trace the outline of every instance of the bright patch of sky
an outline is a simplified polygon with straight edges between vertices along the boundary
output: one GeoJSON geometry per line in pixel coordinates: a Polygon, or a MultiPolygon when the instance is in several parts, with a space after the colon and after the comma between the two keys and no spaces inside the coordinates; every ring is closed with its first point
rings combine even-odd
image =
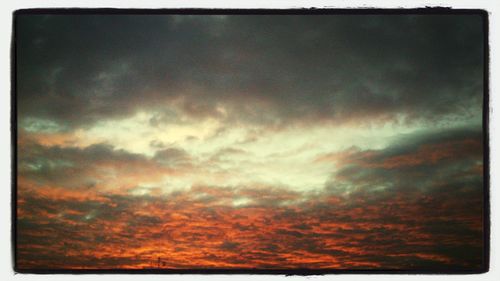
{"type": "MultiPolygon", "coordinates": [[[[108,143],[116,148],[143,155],[151,159],[157,151],[168,148],[183,149],[190,155],[193,163],[192,171],[166,176],[161,182],[141,183],[159,187],[166,192],[189,188],[194,185],[241,186],[248,185],[259,185],[280,186],[299,191],[320,190],[336,168],[334,162],[314,161],[321,155],[338,152],[354,147],[364,150],[382,149],[402,136],[422,131],[431,130],[444,126],[448,127],[461,126],[476,122],[480,118],[466,119],[455,118],[452,125],[449,120],[444,124],[417,123],[407,124],[403,122],[385,123],[379,126],[344,126],[322,125],[276,130],[269,130],[264,127],[246,126],[231,126],[213,118],[207,118],[197,122],[184,122],[154,125],[149,122],[156,112],[139,112],[128,118],[98,122],[91,128],[78,130],[77,145],[82,147],[95,143],[108,143]],[[230,151],[225,154],[220,154],[226,150],[230,151]]],[[[59,129],[58,124],[43,120],[30,120],[23,126],[26,130],[47,132],[59,129]]],[[[140,193],[148,193],[146,187],[140,193]]]]}

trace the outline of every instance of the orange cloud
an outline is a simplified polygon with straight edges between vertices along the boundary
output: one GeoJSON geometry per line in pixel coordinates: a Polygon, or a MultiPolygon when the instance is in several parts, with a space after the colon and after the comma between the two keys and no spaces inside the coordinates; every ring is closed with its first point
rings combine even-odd
{"type": "Polygon", "coordinates": [[[371,268],[428,268],[433,266],[450,267],[473,267],[479,265],[476,253],[481,244],[481,233],[474,224],[481,221],[480,212],[464,212],[466,205],[477,204],[478,197],[469,196],[466,200],[443,194],[429,198],[424,195],[399,193],[375,200],[359,193],[358,202],[328,195],[312,199],[303,204],[279,205],[280,200],[287,200],[286,191],[275,189],[264,192],[276,203],[272,206],[267,199],[260,199],[263,191],[250,188],[237,189],[196,187],[189,191],[163,196],[132,197],[122,194],[75,194],[48,187],[37,191],[24,192],[21,184],[18,246],[19,268],[156,268],[160,257],[160,268],[334,268],[338,269],[371,268]],[[242,208],[201,201],[199,193],[208,192],[225,202],[244,193],[257,203],[242,208]],[[455,255],[454,250],[464,248],[472,250],[467,256],[455,255]],[[443,205],[440,200],[452,204],[443,205]]]}

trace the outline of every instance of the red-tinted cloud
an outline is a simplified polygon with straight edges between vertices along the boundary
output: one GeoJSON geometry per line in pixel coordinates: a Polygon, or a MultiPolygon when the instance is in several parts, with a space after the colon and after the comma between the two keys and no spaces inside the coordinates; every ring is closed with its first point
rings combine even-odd
{"type": "Polygon", "coordinates": [[[165,150],[151,159],[101,145],[81,149],[35,146],[26,147],[20,163],[35,165],[40,162],[41,170],[36,173],[29,169],[20,169],[18,180],[18,268],[56,269],[61,268],[141,268],[156,267],[160,257],[160,268],[249,268],[416,269],[481,269],[483,264],[483,207],[482,150],[479,134],[468,132],[450,132],[445,136],[422,136],[416,141],[379,150],[362,151],[355,148],[319,157],[317,161],[337,161],[337,170],[322,190],[302,192],[284,188],[260,185],[227,187],[195,185],[189,189],[168,193],[153,188],[145,195],[133,196],[134,184],[144,177],[170,171],[173,167],[165,167],[166,160],[171,166],[181,161],[180,167],[189,168],[189,155],[180,150],[165,150]],[[44,165],[50,167],[64,166],[64,160],[82,164],[82,176],[102,173],[92,167],[108,167],[123,176],[116,183],[130,182],[123,188],[104,188],[67,185],[68,181],[59,179],[74,176],[62,174],[67,168],[42,170],[44,165]],[[153,170],[143,176],[135,171],[146,171],[149,166],[153,170]],[[40,175],[40,171],[62,173],[53,175],[40,175]]]}
{"type": "MultiPolygon", "coordinates": [[[[18,264],[20,268],[139,268],[155,266],[158,258],[164,263],[161,268],[340,268],[346,269],[375,268],[431,269],[436,268],[475,268],[481,265],[482,225],[481,209],[482,203],[480,194],[476,192],[460,193],[468,196],[460,198],[451,193],[426,194],[417,192],[389,194],[379,197],[357,194],[350,198],[340,198],[332,195],[310,198],[303,204],[285,205],[279,203],[300,195],[281,190],[230,189],[213,187],[199,188],[166,196],[147,196],[137,197],[92,193],[76,196],[54,188],[34,189],[19,194],[18,231],[18,264]],[[227,203],[243,194],[254,202],[244,207],[233,207],[227,203]],[[213,197],[200,197],[202,193],[213,197]]],[[[20,190],[28,189],[26,185],[21,185],[20,190]]]]}

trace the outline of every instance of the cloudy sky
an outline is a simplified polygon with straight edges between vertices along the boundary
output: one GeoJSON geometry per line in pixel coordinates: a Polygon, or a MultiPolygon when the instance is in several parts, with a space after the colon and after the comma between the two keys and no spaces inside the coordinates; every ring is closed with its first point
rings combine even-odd
{"type": "Polygon", "coordinates": [[[17,262],[20,269],[92,268],[105,269],[155,267],[160,257],[162,268],[259,268],[404,269],[483,269],[483,151],[482,124],[484,37],[480,15],[99,15],[19,15],[16,20],[17,106],[18,111],[17,262]]]}

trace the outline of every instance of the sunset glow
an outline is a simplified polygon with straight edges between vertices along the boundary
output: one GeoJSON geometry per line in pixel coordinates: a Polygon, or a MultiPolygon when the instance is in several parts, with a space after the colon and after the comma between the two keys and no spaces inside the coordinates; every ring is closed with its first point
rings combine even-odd
{"type": "Polygon", "coordinates": [[[16,19],[18,136],[17,215],[17,266],[21,269],[223,269],[234,268],[257,269],[343,269],[472,270],[484,268],[483,213],[484,205],[482,112],[483,94],[483,39],[482,16],[476,15],[148,15],[18,15],[16,19]]]}

